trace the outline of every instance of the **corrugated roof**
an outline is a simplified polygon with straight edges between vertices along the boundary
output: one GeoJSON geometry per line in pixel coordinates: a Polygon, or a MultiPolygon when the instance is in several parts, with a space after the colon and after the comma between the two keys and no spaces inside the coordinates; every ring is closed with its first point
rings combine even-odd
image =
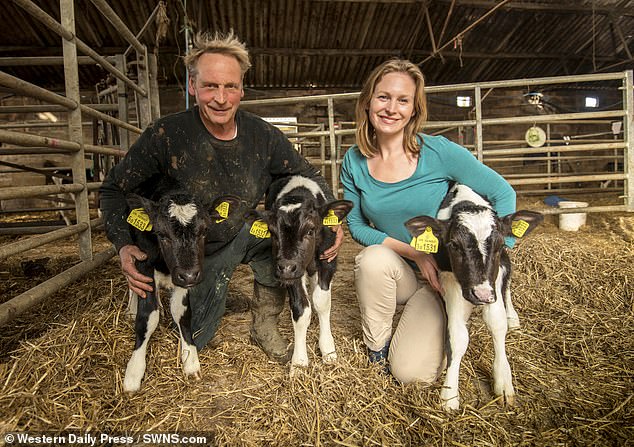
{"type": "MultiPolygon", "coordinates": [[[[185,30],[234,30],[251,48],[253,67],[247,75],[246,86],[254,88],[319,88],[358,89],[371,69],[390,56],[405,57],[420,63],[430,85],[615,71],[634,68],[634,1],[584,0],[495,1],[487,0],[382,1],[362,0],[310,1],[304,0],[166,0],[166,12],[170,20],[165,38],[156,46],[158,26],[154,20],[140,39],[152,50],[157,49],[159,57],[159,83],[172,85],[183,81],[185,72],[177,57],[184,55],[185,30]]],[[[24,0],[4,3],[0,23],[4,31],[0,43],[0,69],[33,83],[51,88],[60,88],[64,82],[63,68],[59,65],[7,66],[6,57],[61,55],[61,39],[17,4],[24,0]]],[[[89,0],[79,0],[75,2],[76,33],[77,37],[104,56],[123,52],[129,45],[89,0]]],[[[157,0],[109,0],[109,4],[135,35],[140,31],[158,4],[157,0]]],[[[106,77],[104,70],[93,65],[81,65],[80,78],[83,87],[90,88],[106,77]]],[[[58,21],[60,8],[58,0],[40,0],[33,2],[58,21]]]]}

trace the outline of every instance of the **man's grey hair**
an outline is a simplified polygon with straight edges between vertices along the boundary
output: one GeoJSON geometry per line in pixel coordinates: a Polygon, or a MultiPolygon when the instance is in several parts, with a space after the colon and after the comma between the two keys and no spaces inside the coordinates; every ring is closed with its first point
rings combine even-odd
{"type": "Polygon", "coordinates": [[[251,65],[249,54],[245,43],[240,40],[234,33],[232,29],[228,33],[214,32],[216,33],[204,32],[198,32],[193,39],[193,47],[184,58],[184,62],[188,69],[191,76],[196,76],[198,72],[197,65],[199,58],[206,53],[215,53],[230,56],[235,58],[239,64],[242,77],[247,72],[251,65]]]}

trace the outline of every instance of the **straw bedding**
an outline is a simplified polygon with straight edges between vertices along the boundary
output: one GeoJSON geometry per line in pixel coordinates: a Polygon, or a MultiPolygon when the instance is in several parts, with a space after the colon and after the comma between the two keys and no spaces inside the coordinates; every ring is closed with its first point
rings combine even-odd
{"type": "MultiPolygon", "coordinates": [[[[439,383],[400,385],[379,374],[366,360],[352,278],[352,261],[360,248],[347,237],[333,289],[333,331],[340,359],[334,364],[322,364],[317,353],[317,319],[309,329],[310,367],[289,378],[288,367],[269,362],[263,353],[249,342],[250,315],[247,308],[252,278],[247,268],[238,269],[231,286],[227,314],[213,343],[201,352],[202,381],[185,380],[179,367],[178,340],[166,313],[150,344],[147,369],[141,392],[131,396],[122,393],[122,376],[133,345],[132,324],[125,315],[127,292],[116,259],[49,299],[47,304],[12,322],[0,335],[0,433],[23,431],[57,433],[76,430],[115,434],[157,432],[203,433],[212,445],[247,446],[328,446],[389,445],[506,446],[510,445],[581,446],[634,445],[634,269],[633,216],[625,215],[589,216],[589,225],[576,234],[557,231],[553,218],[514,249],[514,299],[523,327],[507,336],[507,349],[518,397],[515,407],[502,407],[490,391],[492,343],[478,315],[473,316],[470,328],[471,343],[461,369],[462,410],[446,415],[439,407],[439,383]]],[[[0,264],[6,299],[39,278],[25,278],[17,260],[0,264]]],[[[48,263],[48,275],[72,262],[58,246],[48,263]]],[[[292,333],[288,311],[282,317],[282,331],[289,337],[292,333]]]]}

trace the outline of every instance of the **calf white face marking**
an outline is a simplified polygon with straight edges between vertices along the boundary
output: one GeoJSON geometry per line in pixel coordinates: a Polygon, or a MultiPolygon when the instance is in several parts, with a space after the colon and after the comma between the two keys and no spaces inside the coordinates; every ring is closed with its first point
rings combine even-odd
{"type": "Polygon", "coordinates": [[[284,205],[279,207],[279,210],[284,212],[289,213],[292,211],[297,210],[302,206],[301,203],[295,203],[297,204],[292,204],[284,205]]]}
{"type": "Polygon", "coordinates": [[[300,176],[294,176],[284,187],[279,193],[277,197],[279,198],[283,196],[293,189],[300,187],[304,187],[307,189],[316,197],[323,194],[322,190],[316,182],[308,178],[300,176]]]}
{"type": "Polygon", "coordinates": [[[460,214],[459,217],[458,222],[472,233],[477,241],[479,249],[484,259],[486,259],[487,255],[486,242],[495,227],[495,221],[492,212],[487,210],[472,214],[460,214]]]}
{"type": "Polygon", "coordinates": [[[179,205],[173,202],[171,202],[168,209],[169,216],[176,219],[181,225],[185,226],[189,224],[196,215],[198,210],[195,204],[191,203],[183,205],[179,205]]]}

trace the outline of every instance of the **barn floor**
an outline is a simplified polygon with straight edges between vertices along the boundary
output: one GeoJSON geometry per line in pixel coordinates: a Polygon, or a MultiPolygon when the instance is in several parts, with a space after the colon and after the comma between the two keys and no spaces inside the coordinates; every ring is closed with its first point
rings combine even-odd
{"type": "MultiPolygon", "coordinates": [[[[142,390],[133,396],[122,394],[122,376],[133,345],[132,323],[124,316],[128,293],[116,259],[50,298],[46,304],[13,321],[0,335],[0,433],[89,431],[114,435],[153,433],[195,433],[206,436],[210,445],[245,446],[423,445],[452,446],[634,446],[634,216],[626,214],[588,215],[588,225],[575,234],[557,230],[554,216],[513,250],[515,304],[522,320],[522,329],[508,334],[507,349],[518,397],[515,407],[503,407],[490,393],[491,340],[477,315],[471,320],[472,341],[461,371],[462,410],[447,415],[439,408],[439,384],[402,386],[380,375],[375,367],[368,365],[362,342],[351,267],[359,247],[347,237],[333,291],[333,331],[340,359],[334,364],[322,364],[318,356],[316,319],[308,332],[312,365],[291,378],[287,367],[272,363],[249,340],[251,276],[247,268],[239,268],[232,282],[228,312],[213,343],[201,352],[202,381],[185,380],[180,372],[176,336],[164,314],[149,349],[148,364],[142,390]]],[[[27,264],[14,258],[0,263],[0,293],[4,301],[75,262],[73,242],[28,251],[28,260],[51,259],[27,264]]],[[[292,334],[288,311],[282,317],[283,333],[292,334]]],[[[95,233],[97,251],[108,246],[101,233],[95,233]]]]}

